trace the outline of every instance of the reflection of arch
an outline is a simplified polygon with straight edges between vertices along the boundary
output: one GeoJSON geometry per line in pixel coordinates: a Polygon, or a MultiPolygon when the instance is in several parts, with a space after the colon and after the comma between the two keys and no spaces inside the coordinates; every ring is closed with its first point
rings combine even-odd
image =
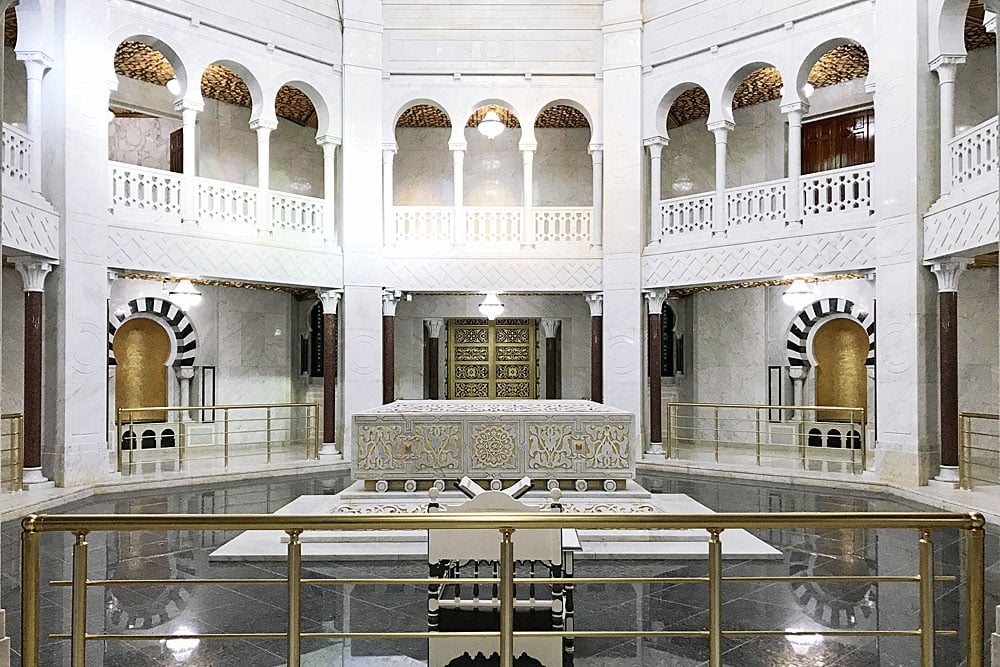
{"type": "MultiPolygon", "coordinates": [[[[825,320],[817,326],[812,342],[812,353],[817,363],[815,405],[859,408],[867,409],[867,375],[864,364],[868,353],[867,333],[853,318],[836,317],[825,320]]],[[[845,413],[837,411],[817,411],[817,419],[841,421],[848,417],[845,413]]],[[[828,441],[828,446],[840,447],[840,433],[837,434],[835,446],[828,441]]],[[[827,438],[833,440],[833,430],[827,438]]]]}
{"type": "Polygon", "coordinates": [[[194,366],[197,348],[196,333],[192,322],[181,308],[169,301],[156,297],[147,297],[131,300],[121,314],[113,313],[108,319],[108,364],[112,366],[117,364],[114,356],[113,343],[115,332],[129,318],[139,315],[159,320],[165,323],[173,333],[174,343],[174,366],[194,366]]]}
{"type": "Polygon", "coordinates": [[[789,366],[798,367],[809,366],[807,342],[810,331],[822,320],[834,314],[845,314],[857,320],[867,333],[869,342],[868,354],[864,365],[872,366],[875,362],[875,321],[865,308],[847,299],[833,297],[821,299],[807,306],[794,317],[787,336],[786,345],[789,366]]]}

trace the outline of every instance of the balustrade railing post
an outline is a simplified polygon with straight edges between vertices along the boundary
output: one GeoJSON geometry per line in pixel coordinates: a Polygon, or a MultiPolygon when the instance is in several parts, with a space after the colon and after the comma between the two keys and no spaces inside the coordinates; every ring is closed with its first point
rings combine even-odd
{"type": "Polygon", "coordinates": [[[501,667],[513,667],[514,659],[513,633],[514,629],[514,548],[512,537],[514,529],[509,527],[503,527],[499,529],[501,534],[500,553],[500,622],[499,655],[501,667]]]}
{"type": "Polygon", "coordinates": [[[121,408],[116,408],[116,420],[117,439],[116,446],[117,470],[120,474],[122,470],[123,457],[122,455],[123,435],[124,437],[123,424],[121,418],[121,408]]]}
{"type": "Polygon", "coordinates": [[[313,449],[313,459],[320,459],[321,436],[320,415],[320,408],[318,403],[314,403],[312,406],[312,427],[313,449]]]}
{"type": "Polygon", "coordinates": [[[711,528],[708,548],[709,608],[708,612],[709,654],[709,667],[722,667],[722,629],[721,624],[722,602],[722,552],[721,533],[720,529],[711,528]]]}
{"type": "Polygon", "coordinates": [[[673,405],[669,401],[666,405],[665,417],[665,435],[664,439],[665,453],[665,458],[670,460],[672,453],[673,425],[672,417],[673,405]]]}
{"type": "Polygon", "coordinates": [[[76,541],[73,547],[72,566],[73,575],[71,593],[71,661],[72,667],[86,667],[86,629],[88,569],[88,557],[86,537],[88,531],[75,532],[76,541]]]}
{"type": "Polygon", "coordinates": [[[714,410],[714,459],[717,464],[719,461],[719,441],[720,437],[719,416],[719,407],[715,405],[714,410]]]}
{"type": "MultiPolygon", "coordinates": [[[[139,443],[134,426],[134,411],[129,411],[129,423],[128,432],[132,434],[132,439],[130,443],[128,458],[129,475],[134,471],[134,453],[135,449],[139,443]]],[[[120,470],[119,472],[124,472],[120,470]]]]}
{"type": "Polygon", "coordinates": [[[967,667],[981,667],[984,663],[984,580],[985,576],[984,531],[985,520],[981,514],[971,513],[972,525],[966,532],[966,563],[967,573],[966,577],[967,619],[967,667]]]}
{"type": "Polygon", "coordinates": [[[36,516],[32,515],[25,518],[22,522],[21,553],[21,659],[22,667],[39,667],[39,630],[40,576],[40,534],[34,524],[36,516]]]}
{"type": "Polygon", "coordinates": [[[287,627],[287,667],[300,667],[301,620],[300,616],[301,570],[301,545],[300,538],[301,530],[287,530],[289,538],[287,552],[287,606],[288,610],[287,627]]]}
{"type": "Polygon", "coordinates": [[[757,406],[756,411],[756,464],[759,468],[761,464],[761,419],[760,414],[761,408],[757,406]]]}
{"type": "Polygon", "coordinates": [[[931,541],[930,530],[922,529],[919,544],[919,581],[920,613],[921,667],[933,667],[934,663],[935,636],[934,601],[934,575],[933,542],[931,541]]]}

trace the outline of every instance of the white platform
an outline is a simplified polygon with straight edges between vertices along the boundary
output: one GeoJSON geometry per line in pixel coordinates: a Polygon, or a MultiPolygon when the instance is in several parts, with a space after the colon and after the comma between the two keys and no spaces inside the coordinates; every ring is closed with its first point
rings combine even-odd
{"type": "MultiPolygon", "coordinates": [[[[707,558],[708,532],[700,530],[665,530],[647,531],[629,530],[599,531],[585,530],[578,533],[580,548],[576,559],[692,559],[707,558]]],[[[422,531],[307,531],[301,535],[303,560],[326,560],[427,560],[426,532],[422,531]]],[[[364,490],[359,482],[333,496],[302,496],[278,510],[275,514],[379,514],[422,513],[426,512],[427,496],[425,492],[408,493],[400,492],[378,493],[364,490]]],[[[602,512],[613,513],[658,512],[678,514],[714,514],[712,510],[683,494],[651,494],[635,482],[629,482],[627,489],[610,494],[603,492],[566,492],[561,500],[567,512],[602,512]]],[[[209,559],[217,561],[265,561],[284,560],[287,552],[287,535],[281,531],[246,531],[212,553],[209,559]]],[[[727,530],[722,533],[723,557],[730,559],[781,559],[782,553],[744,530],[727,530]]],[[[442,504],[460,503],[465,499],[458,491],[446,491],[439,497],[442,504]]],[[[532,491],[523,499],[545,505],[550,499],[545,491],[532,491]]],[[[563,542],[570,543],[574,536],[567,534],[563,542]]]]}

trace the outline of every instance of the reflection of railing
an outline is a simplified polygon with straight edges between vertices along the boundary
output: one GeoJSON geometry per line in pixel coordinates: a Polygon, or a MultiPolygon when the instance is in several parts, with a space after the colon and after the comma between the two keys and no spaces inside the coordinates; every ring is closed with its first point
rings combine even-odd
{"type": "Polygon", "coordinates": [[[1000,485],[1000,418],[997,414],[961,413],[959,417],[960,449],[959,463],[960,483],[962,488],[971,489],[978,485],[1000,485]]]}
{"type": "Polygon", "coordinates": [[[998,161],[998,130],[997,117],[995,116],[980,124],[955,136],[950,142],[951,170],[951,187],[956,186],[982,176],[996,173],[998,161]]]}
{"type": "Polygon", "coordinates": [[[8,123],[3,123],[2,132],[3,153],[2,158],[2,165],[3,175],[13,182],[26,188],[30,187],[30,157],[32,149],[32,140],[24,131],[8,123]]]}
{"type": "Polygon", "coordinates": [[[789,467],[804,469],[823,467],[833,471],[843,466],[845,472],[862,473],[867,467],[866,411],[861,408],[814,406],[786,406],[694,403],[665,403],[664,442],[668,458],[710,461],[720,463],[774,468],[789,467]]]}
{"type": "MultiPolygon", "coordinates": [[[[46,531],[73,535],[71,579],[51,582],[50,586],[71,588],[70,633],[52,635],[53,640],[69,640],[72,666],[85,667],[87,642],[145,642],[179,640],[284,640],[288,667],[300,667],[302,640],[331,639],[406,639],[451,636],[491,637],[499,639],[501,666],[512,666],[514,641],[519,636],[653,638],[697,638],[708,642],[708,665],[722,666],[723,640],[753,637],[807,637],[919,639],[922,666],[933,666],[936,638],[958,636],[958,630],[936,629],[935,583],[955,584],[957,576],[934,574],[933,530],[964,530],[964,558],[952,564],[960,574],[964,565],[965,619],[950,618],[956,628],[965,623],[965,665],[982,667],[984,658],[984,518],[977,514],[937,513],[869,513],[619,514],[462,513],[353,515],[31,515],[22,521],[22,646],[22,666],[39,667],[41,584],[40,580],[41,536],[46,531]],[[440,580],[426,578],[355,579],[303,577],[301,533],[308,530],[425,530],[434,529],[496,529],[499,552],[498,574],[491,578],[452,580],[460,584],[498,585],[500,630],[467,633],[405,632],[390,626],[377,632],[302,631],[302,589],[343,585],[399,585],[417,591],[440,580]],[[183,578],[184,586],[283,586],[288,598],[281,632],[204,633],[88,632],[88,589],[128,586],[130,590],[175,584],[177,579],[106,579],[89,577],[87,536],[98,532],[205,531],[273,530],[287,533],[287,576],[262,579],[183,578]],[[515,585],[529,586],[532,580],[515,577],[513,544],[526,529],[560,529],[706,530],[707,534],[707,573],[699,576],[643,577],[574,577],[577,590],[592,584],[699,586],[707,587],[707,621],[705,630],[668,630],[639,628],[635,630],[575,629],[532,631],[514,630],[515,585]],[[787,576],[723,576],[721,534],[733,529],[793,529],[797,528],[899,530],[912,531],[919,562],[917,573],[846,575],[805,573],[787,576]],[[918,628],[851,630],[793,630],[781,628],[732,629],[723,622],[724,591],[743,585],[780,582],[797,586],[918,585],[918,628]]],[[[881,610],[880,616],[907,613],[909,605],[881,610]]],[[[534,578],[534,583],[561,583],[558,579],[534,578]]]]}
{"type": "Polygon", "coordinates": [[[23,468],[23,414],[19,413],[0,414],[0,492],[12,492],[22,490],[23,468]]]}
{"type": "Polygon", "coordinates": [[[119,408],[117,412],[117,450],[118,470],[125,474],[139,474],[149,471],[179,471],[218,467],[244,467],[271,463],[275,460],[292,461],[318,458],[319,442],[319,406],[314,403],[292,404],[119,408]],[[143,416],[159,420],[154,423],[143,423],[143,416]]]}

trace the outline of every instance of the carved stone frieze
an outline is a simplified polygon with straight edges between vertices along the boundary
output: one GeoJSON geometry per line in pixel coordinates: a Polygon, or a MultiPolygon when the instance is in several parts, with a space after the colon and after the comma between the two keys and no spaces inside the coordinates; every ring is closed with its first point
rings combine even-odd
{"type": "Polygon", "coordinates": [[[996,243],[1000,237],[1000,226],[998,226],[998,194],[995,188],[996,182],[994,177],[993,182],[994,188],[990,192],[970,193],[961,189],[953,191],[947,200],[942,200],[935,204],[924,218],[924,258],[929,259],[962,253],[996,243]]]}

